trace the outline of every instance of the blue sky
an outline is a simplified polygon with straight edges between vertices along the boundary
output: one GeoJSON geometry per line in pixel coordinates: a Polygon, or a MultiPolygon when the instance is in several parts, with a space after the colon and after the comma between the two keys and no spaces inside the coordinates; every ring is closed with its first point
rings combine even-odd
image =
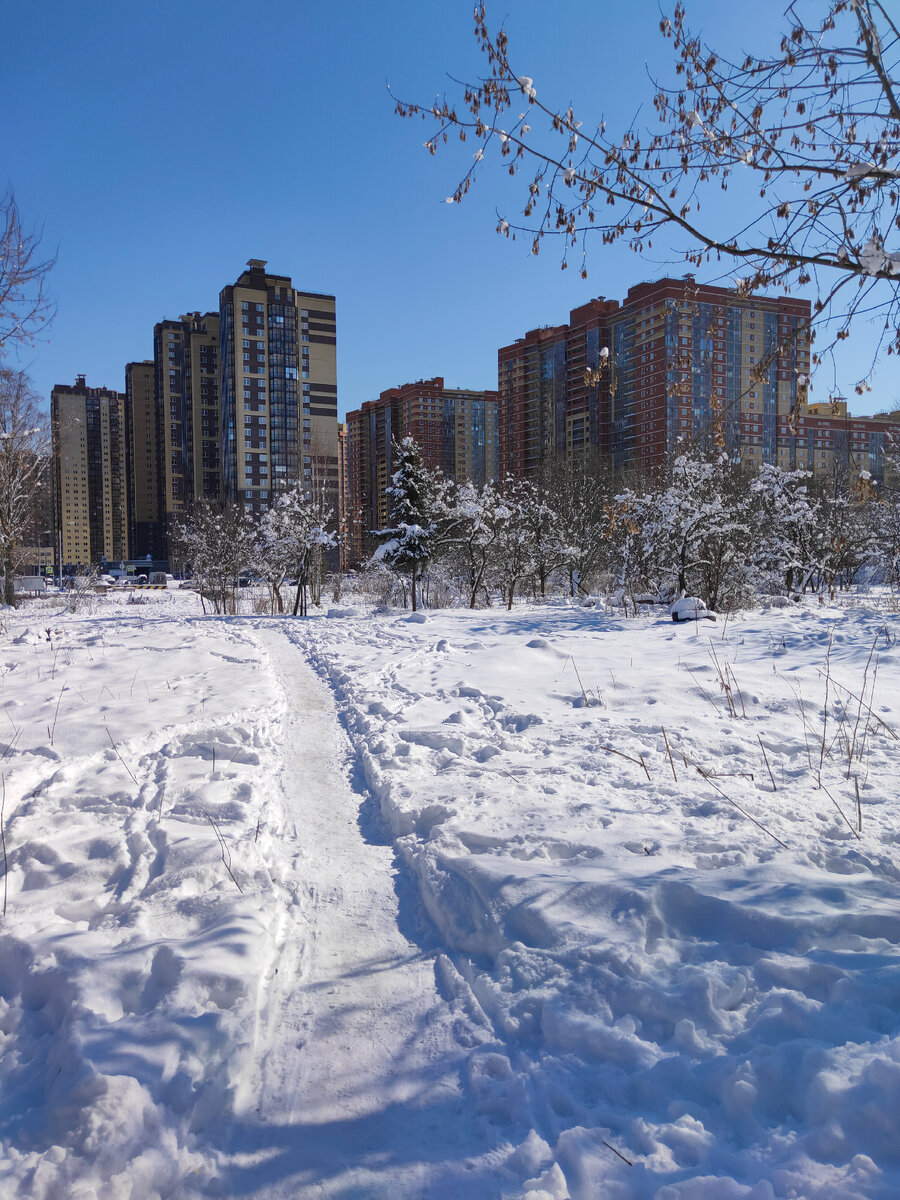
{"type": "MultiPolygon", "coordinates": [[[[563,322],[571,308],[596,295],[622,298],[630,284],[685,269],[661,249],[654,262],[642,261],[622,247],[594,248],[587,282],[573,269],[561,273],[555,246],[533,258],[525,241],[509,242],[494,233],[498,207],[509,213],[522,204],[501,173],[487,173],[461,207],[444,203],[469,162],[469,146],[431,158],[422,147],[428,127],[395,117],[386,82],[404,99],[430,100],[451,75],[473,77],[481,65],[472,34],[472,0],[326,0],[261,0],[254,7],[229,0],[201,3],[44,0],[0,8],[0,110],[5,114],[0,185],[14,187],[22,213],[58,257],[50,282],[58,313],[48,336],[20,357],[41,394],[83,372],[91,384],[123,388],[125,361],[151,357],[153,323],[188,311],[216,309],[219,289],[234,280],[249,257],[263,258],[303,289],[335,293],[338,307],[338,382],[341,414],[400,382],[442,374],[451,386],[496,387],[496,349],[535,326],[563,322]]],[[[492,24],[504,17],[515,60],[546,96],[581,106],[587,118],[629,119],[649,97],[647,71],[665,72],[667,47],[658,34],[659,9],[647,0],[624,6],[577,0],[558,6],[539,0],[507,0],[487,7],[492,24]]],[[[746,10],[704,0],[689,7],[694,22],[714,43],[737,50],[777,45],[782,5],[759,0],[749,29],[746,10]]],[[[852,403],[853,411],[871,412],[900,403],[900,377],[893,359],[883,361],[872,395],[852,403]]],[[[838,388],[850,390],[866,354],[862,337],[839,363],[838,388]]],[[[826,398],[831,376],[821,379],[815,398],[826,398]]]]}

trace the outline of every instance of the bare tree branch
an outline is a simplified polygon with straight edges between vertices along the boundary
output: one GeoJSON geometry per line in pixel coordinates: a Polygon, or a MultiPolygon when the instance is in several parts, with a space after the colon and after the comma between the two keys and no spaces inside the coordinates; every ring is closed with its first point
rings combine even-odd
{"type": "Polygon", "coordinates": [[[652,83],[657,127],[609,131],[604,122],[583,122],[572,108],[553,105],[511,59],[506,31],[489,32],[484,3],[475,8],[475,35],[489,72],[476,82],[453,81],[461,93],[458,104],[445,97],[425,106],[394,98],[399,116],[418,116],[434,125],[424,145],[431,155],[452,139],[477,144],[474,156],[447,202],[462,202],[490,154],[505,162],[510,177],[526,176],[521,215],[499,216],[497,231],[506,237],[529,236],[534,255],[548,236],[562,239],[562,268],[572,250],[581,250],[581,275],[586,278],[588,239],[607,245],[620,240],[641,256],[663,233],[675,236],[669,248],[694,267],[716,262],[740,268],[737,286],[742,295],[773,286],[787,293],[812,285],[818,292],[815,312],[829,339],[826,349],[845,336],[859,305],[834,281],[851,280],[868,296],[877,288],[876,312],[887,326],[886,353],[900,353],[900,112],[895,83],[900,61],[900,33],[880,0],[830,0],[819,23],[804,22],[793,5],[786,12],[788,28],[775,55],[730,61],[689,33],[681,0],[670,17],[660,19],[660,32],[673,45],[674,84],[652,83]],[[733,205],[720,198],[732,186],[746,203],[733,205]],[[749,202],[752,218],[734,223],[734,212],[747,212],[749,202]]]}
{"type": "Polygon", "coordinates": [[[46,291],[46,280],[55,259],[40,256],[40,235],[26,232],[13,194],[10,192],[0,200],[0,361],[6,349],[15,344],[32,342],[53,315],[53,308],[46,291]]]}

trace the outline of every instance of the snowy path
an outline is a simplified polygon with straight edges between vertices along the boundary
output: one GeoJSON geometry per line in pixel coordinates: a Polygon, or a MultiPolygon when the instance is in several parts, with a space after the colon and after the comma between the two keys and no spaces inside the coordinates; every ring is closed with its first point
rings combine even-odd
{"type": "Polygon", "coordinates": [[[361,809],[361,797],[349,785],[350,747],[340,729],[331,697],[293,645],[276,628],[259,628],[259,636],[288,699],[280,783],[285,814],[280,882],[287,900],[279,952],[261,1008],[257,1044],[257,1077],[239,1097],[227,1181],[227,1194],[272,1197],[418,1197],[498,1195],[483,1130],[461,1090],[460,1076],[468,1051],[457,1040],[459,1013],[436,990],[434,957],[404,935],[401,926],[415,935],[415,903],[410,882],[396,870],[392,848],[361,809]]]}

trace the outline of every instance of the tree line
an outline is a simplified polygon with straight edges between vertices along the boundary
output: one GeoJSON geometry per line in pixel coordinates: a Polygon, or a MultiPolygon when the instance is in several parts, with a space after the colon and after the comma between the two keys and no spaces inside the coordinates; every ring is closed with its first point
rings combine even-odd
{"type": "Polygon", "coordinates": [[[499,595],[509,608],[519,593],[542,597],[550,590],[564,590],[573,596],[602,591],[622,603],[669,602],[685,594],[699,597],[710,609],[723,611],[749,604],[760,594],[794,596],[810,591],[833,592],[851,586],[868,566],[893,587],[900,583],[900,491],[892,484],[898,464],[888,452],[888,484],[877,492],[867,471],[837,471],[825,478],[768,464],[754,469],[723,452],[683,448],[655,475],[633,480],[613,471],[601,457],[552,461],[537,478],[456,484],[424,466],[416,442],[406,439],[395,446],[397,469],[387,490],[392,503],[389,526],[376,532],[382,541],[373,559],[404,579],[414,610],[420,602],[423,586],[436,571],[471,608],[499,595]]]}

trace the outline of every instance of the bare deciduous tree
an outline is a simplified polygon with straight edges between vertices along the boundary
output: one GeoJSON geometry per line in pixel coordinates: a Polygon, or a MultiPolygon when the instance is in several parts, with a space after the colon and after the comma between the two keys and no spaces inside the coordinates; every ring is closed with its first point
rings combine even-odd
{"type": "Polygon", "coordinates": [[[0,202],[0,361],[9,345],[32,341],[52,315],[52,307],[46,292],[46,280],[54,259],[41,256],[39,235],[25,230],[13,193],[8,193],[0,202]]]}
{"type": "Polygon", "coordinates": [[[324,506],[323,493],[314,494],[303,483],[296,483],[282,493],[261,520],[258,541],[257,561],[272,590],[273,611],[284,612],[280,589],[286,578],[292,577],[296,588],[293,615],[307,616],[307,594],[312,575],[324,550],[336,546],[336,539],[332,530],[333,512],[324,506]]]}
{"type": "Polygon", "coordinates": [[[241,505],[220,506],[212,502],[203,502],[195,505],[186,521],[175,532],[189,561],[201,598],[212,601],[216,613],[233,613],[237,612],[236,591],[240,575],[246,571],[256,556],[256,525],[241,505]]]}
{"type": "Polygon", "coordinates": [[[785,292],[815,286],[814,319],[828,330],[827,346],[845,338],[856,314],[876,312],[884,324],[880,345],[900,353],[900,114],[900,28],[883,0],[824,0],[819,21],[806,21],[793,3],[786,12],[787,28],[774,54],[734,60],[711,49],[688,30],[682,3],[659,22],[662,35],[673,43],[675,77],[670,86],[654,85],[655,128],[610,129],[546,98],[514,57],[503,29],[490,33],[483,2],[475,8],[475,35],[489,67],[487,77],[461,85],[461,95],[425,105],[396,101],[400,116],[420,116],[433,125],[424,144],[431,154],[454,138],[476,144],[474,158],[447,202],[460,202],[468,192],[483,160],[495,153],[525,184],[521,217],[498,217],[497,231],[508,237],[527,234],[535,254],[549,235],[563,240],[562,267],[574,251],[586,278],[588,243],[596,234],[604,245],[621,240],[640,255],[664,235],[674,236],[674,250],[692,265],[723,263],[739,272],[738,287],[745,293],[773,285],[785,292]],[[731,188],[742,202],[720,198],[731,188]]]}
{"type": "Polygon", "coordinates": [[[0,570],[3,574],[0,602],[11,606],[14,602],[14,574],[25,535],[33,525],[40,488],[46,484],[45,458],[49,449],[49,433],[45,414],[41,411],[39,399],[23,372],[0,367],[0,570]]]}

